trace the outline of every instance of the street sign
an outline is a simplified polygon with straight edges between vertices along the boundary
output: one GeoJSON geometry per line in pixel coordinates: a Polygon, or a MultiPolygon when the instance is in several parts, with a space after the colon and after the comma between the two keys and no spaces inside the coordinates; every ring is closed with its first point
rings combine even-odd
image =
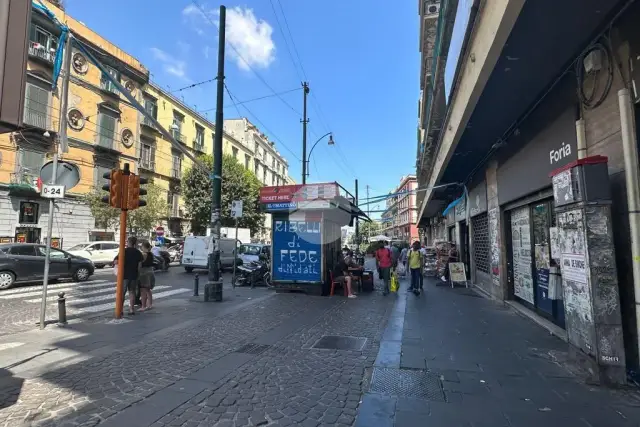
{"type": "Polygon", "coordinates": [[[232,201],[231,210],[231,217],[236,218],[240,218],[242,217],[243,209],[243,202],[240,200],[235,200],[237,201],[232,201]]]}
{"type": "MultiPolygon", "coordinates": [[[[75,187],[80,182],[80,172],[78,167],[76,164],[65,161],[59,161],[58,163],[55,183],[64,186],[65,190],[67,191],[75,187]]],[[[40,177],[43,182],[52,182],[53,168],[53,162],[48,162],[40,169],[40,177]]]]}
{"type": "Polygon", "coordinates": [[[41,191],[41,196],[45,198],[54,199],[59,199],[64,198],[65,189],[64,185],[52,185],[44,184],[41,191]]]}
{"type": "Polygon", "coordinates": [[[266,209],[269,211],[281,211],[294,210],[298,207],[296,202],[285,202],[283,203],[270,203],[266,205],[266,209]]]}

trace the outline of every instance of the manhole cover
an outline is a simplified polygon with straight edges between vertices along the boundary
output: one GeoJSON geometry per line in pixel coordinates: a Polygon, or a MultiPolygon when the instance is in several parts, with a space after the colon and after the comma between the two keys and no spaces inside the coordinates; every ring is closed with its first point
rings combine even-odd
{"type": "Polygon", "coordinates": [[[395,396],[400,396],[444,402],[445,400],[441,382],[438,375],[434,373],[422,370],[408,370],[389,368],[374,368],[371,384],[370,391],[383,394],[395,396]]]}
{"type": "Polygon", "coordinates": [[[366,343],[367,339],[360,337],[338,336],[323,336],[311,347],[317,349],[347,350],[350,351],[361,351],[366,343]]]}
{"type": "Polygon", "coordinates": [[[251,343],[243,346],[234,351],[237,353],[240,353],[257,355],[262,353],[267,350],[270,346],[269,345],[251,344],[251,343]]]}

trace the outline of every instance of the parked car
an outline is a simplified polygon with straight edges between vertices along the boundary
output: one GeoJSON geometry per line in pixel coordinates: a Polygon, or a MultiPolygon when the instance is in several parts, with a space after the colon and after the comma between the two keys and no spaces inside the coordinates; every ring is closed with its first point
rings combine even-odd
{"type": "MultiPolygon", "coordinates": [[[[43,281],[46,250],[46,246],[35,244],[11,243],[13,244],[0,244],[0,289],[8,289],[16,283],[31,282],[38,282],[43,281]]],[[[92,261],[59,249],[50,248],[50,266],[49,275],[50,279],[57,279],[72,278],[77,281],[86,281],[93,275],[95,268],[92,261]]]]}
{"type": "Polygon", "coordinates": [[[88,242],[76,245],[66,251],[70,253],[70,254],[91,260],[94,264],[96,268],[102,268],[108,265],[112,265],[113,258],[118,255],[119,247],[119,243],[112,241],[97,241],[95,242],[88,242]]]}
{"type": "Polygon", "coordinates": [[[271,249],[269,245],[259,244],[242,244],[239,250],[239,256],[242,260],[244,264],[248,264],[254,262],[259,262],[261,254],[266,256],[267,258],[271,258],[271,249]]]}
{"type": "MultiPolygon", "coordinates": [[[[191,272],[195,269],[208,269],[208,263],[209,245],[212,238],[205,236],[190,236],[185,239],[181,263],[187,272],[191,272]]],[[[219,240],[220,250],[220,269],[231,268],[233,265],[234,255],[236,252],[237,243],[235,239],[229,239],[223,238],[219,240]]],[[[239,258],[236,265],[240,265],[242,262],[239,258]]]]}

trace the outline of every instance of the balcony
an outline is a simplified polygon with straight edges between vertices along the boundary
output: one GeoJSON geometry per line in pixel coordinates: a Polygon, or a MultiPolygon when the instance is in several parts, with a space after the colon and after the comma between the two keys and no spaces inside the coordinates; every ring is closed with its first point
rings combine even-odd
{"type": "Polygon", "coordinates": [[[117,95],[120,93],[119,92],[114,83],[109,80],[105,78],[101,78],[100,84],[100,88],[103,90],[113,94],[117,95]]]}
{"type": "Polygon", "coordinates": [[[181,179],[181,169],[179,168],[173,167],[172,170],[172,178],[177,179],[181,179]]]}
{"type": "Polygon", "coordinates": [[[33,195],[38,194],[39,189],[38,188],[39,174],[33,172],[29,169],[24,168],[24,169],[18,172],[12,173],[10,175],[9,193],[12,194],[33,195]]]}
{"type": "Polygon", "coordinates": [[[152,121],[145,117],[144,116],[142,123],[142,125],[154,130],[156,129],[156,127],[153,123],[152,121]]]}
{"type": "Polygon", "coordinates": [[[202,140],[194,139],[193,142],[193,148],[197,151],[204,152],[204,143],[202,140]]]}
{"type": "Polygon", "coordinates": [[[30,41],[29,46],[28,53],[30,57],[34,57],[39,59],[49,64],[53,64],[55,57],[55,50],[51,51],[44,45],[34,41],[30,41]]]}
{"type": "Polygon", "coordinates": [[[150,171],[155,171],[155,161],[146,159],[141,159],[140,162],[139,166],[142,170],[143,169],[150,171]]]}
{"type": "MultiPolygon", "coordinates": [[[[23,118],[24,124],[37,128],[46,130],[49,128],[48,124],[48,120],[47,113],[42,111],[37,111],[29,108],[27,104],[25,104],[24,114],[23,118]]],[[[48,106],[37,106],[41,109],[48,109],[48,106]]]]}
{"type": "Polygon", "coordinates": [[[177,141],[183,144],[186,144],[184,135],[183,135],[177,130],[171,130],[171,136],[177,141]]]}

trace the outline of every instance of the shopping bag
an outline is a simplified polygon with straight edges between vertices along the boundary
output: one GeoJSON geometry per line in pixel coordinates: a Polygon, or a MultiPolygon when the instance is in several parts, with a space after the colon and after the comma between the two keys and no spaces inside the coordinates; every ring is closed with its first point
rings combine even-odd
{"type": "Polygon", "coordinates": [[[117,278],[118,272],[118,265],[119,264],[115,263],[113,265],[113,272],[114,276],[116,276],[117,278]]]}
{"type": "Polygon", "coordinates": [[[406,271],[406,268],[404,264],[401,263],[397,265],[396,271],[399,276],[404,276],[406,271]]]}
{"type": "Polygon", "coordinates": [[[396,274],[394,272],[391,277],[390,290],[392,292],[397,292],[399,285],[398,279],[396,274]]]}

